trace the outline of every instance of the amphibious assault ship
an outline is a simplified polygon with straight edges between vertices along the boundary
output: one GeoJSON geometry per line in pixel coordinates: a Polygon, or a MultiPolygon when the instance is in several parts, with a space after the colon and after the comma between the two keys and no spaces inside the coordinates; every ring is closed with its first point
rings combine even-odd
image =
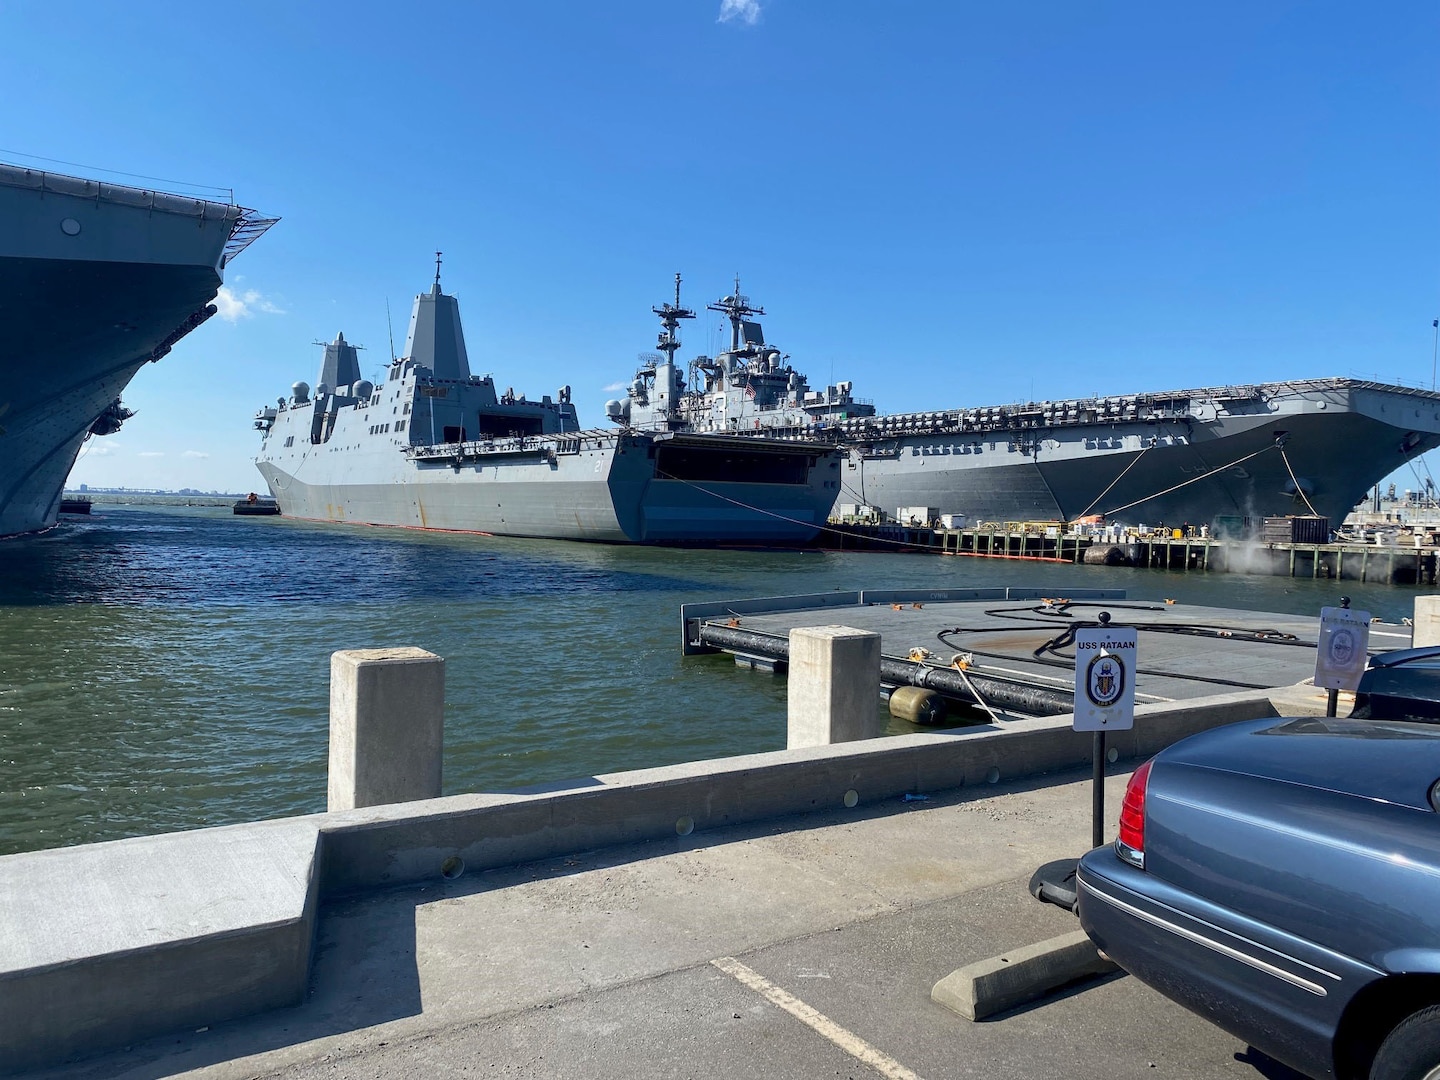
{"type": "MultiPolygon", "coordinates": [[[[644,359],[624,399],[606,403],[609,418],[637,430],[712,432],[830,441],[845,451],[840,502],[861,515],[963,517],[966,522],[1071,521],[1094,516],[1119,524],[1207,525],[1235,518],[1315,514],[1338,524],[1374,484],[1419,454],[1440,445],[1440,394],[1352,378],[1329,378],[881,415],[870,401],[853,398],[849,381],[814,390],[785,354],[767,342],[757,316],[766,313],[738,291],[707,307],[731,322],[731,347],[714,358],[698,356],[683,373],[669,353],[644,359]]],[[[677,274],[676,301],[656,310],[669,328],[696,314],[680,306],[677,274]]]]}
{"type": "MultiPolygon", "coordinates": [[[[324,521],[621,543],[682,544],[798,542],[814,537],[839,494],[840,451],[830,443],[670,431],[582,430],[568,386],[535,402],[509,390],[498,392],[493,377],[471,375],[456,298],[441,291],[439,256],[432,290],[415,298],[403,356],[392,361],[378,386],[361,377],[356,348],[340,334],[326,348],[317,387],[296,382],[289,397],[257,412],[255,426],[264,433],[256,464],[284,516],[324,521]]],[[[659,346],[672,358],[680,343],[672,332],[659,346]]]]}
{"type": "Polygon", "coordinates": [[[226,264],[275,222],[233,203],[158,192],[0,163],[0,324],[5,328],[9,377],[0,396],[0,537],[44,530],[56,522],[64,483],[87,437],[112,434],[133,414],[121,404],[120,395],[143,364],[163,358],[180,339],[211,317],[226,264]]]}

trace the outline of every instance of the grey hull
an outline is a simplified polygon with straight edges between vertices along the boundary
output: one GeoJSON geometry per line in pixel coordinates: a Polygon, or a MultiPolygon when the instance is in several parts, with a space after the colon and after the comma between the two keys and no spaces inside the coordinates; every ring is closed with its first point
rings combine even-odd
{"type": "Polygon", "coordinates": [[[685,482],[655,477],[650,437],[596,432],[581,439],[533,439],[534,451],[489,461],[416,461],[392,447],[357,448],[340,455],[313,454],[262,456],[256,464],[285,516],[317,521],[616,543],[678,544],[800,542],[811,539],[825,522],[839,487],[839,456],[822,453],[805,484],[685,482]]]}
{"type": "Polygon", "coordinates": [[[221,268],[245,211],[231,204],[189,199],[0,165],[0,323],[6,330],[5,389],[0,395],[0,536],[37,531],[55,523],[62,486],[91,428],[146,363],[163,358],[175,342],[206,320],[222,280],[221,268]]]}
{"type": "Polygon", "coordinates": [[[439,258],[431,290],[416,296],[403,357],[394,358],[378,385],[361,378],[354,347],[339,333],[327,348],[313,398],[307,383],[295,383],[290,397],[256,412],[255,427],[264,433],[256,464],[285,516],[313,520],[612,543],[688,544],[804,542],[821,529],[840,490],[840,452],[831,446],[810,441],[680,433],[580,429],[568,386],[533,401],[470,371],[457,298],[441,291],[439,258]]]}
{"type": "Polygon", "coordinates": [[[1021,439],[1003,432],[972,435],[938,432],[875,441],[849,450],[841,501],[878,506],[890,514],[902,507],[928,507],[945,514],[964,514],[969,522],[1074,519],[1092,514],[1135,523],[1200,524],[1222,516],[1318,514],[1338,523],[1373,485],[1417,455],[1440,444],[1440,399],[1425,392],[1334,381],[1332,387],[1279,403],[1264,414],[1132,423],[1100,423],[1048,428],[1021,439]]]}

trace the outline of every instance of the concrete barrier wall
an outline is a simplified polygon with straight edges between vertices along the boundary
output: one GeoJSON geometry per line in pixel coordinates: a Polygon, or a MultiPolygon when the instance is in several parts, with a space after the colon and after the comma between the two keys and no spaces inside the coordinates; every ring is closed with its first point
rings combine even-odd
{"type": "MultiPolygon", "coordinates": [[[[114,1048],[153,1034],[221,1021],[301,1000],[307,983],[317,900],[595,849],[845,806],[852,790],[862,808],[910,792],[933,792],[1082,766],[1090,760],[1091,736],[1071,731],[1069,717],[1049,717],[1006,724],[774,752],[596,777],[561,790],[529,794],[468,795],[0,857],[0,902],[9,930],[0,941],[0,1071],[12,1071],[114,1048]],[[126,879],[151,885],[126,889],[126,879]],[[233,908],[220,922],[211,913],[233,908]]],[[[1324,694],[1298,688],[1286,697],[1250,692],[1138,709],[1135,730],[1110,735],[1121,757],[1145,757],[1184,735],[1232,721],[1324,710],[1324,694]]]]}
{"type": "Polygon", "coordinates": [[[131,1043],[151,1036],[301,1002],[308,986],[318,894],[316,854],[321,833],[313,817],[139,838],[0,857],[0,1075],[131,1043]]]}
{"type": "MultiPolygon", "coordinates": [[[[1092,736],[1072,731],[1069,716],[1016,721],[1000,731],[991,726],[765,753],[597,777],[583,787],[537,795],[468,795],[324,815],[320,887],[324,898],[435,879],[445,859],[460,858],[468,871],[490,869],[594,848],[674,836],[679,819],[690,818],[696,831],[842,806],[846,791],[856,791],[861,806],[910,792],[931,792],[1083,766],[1090,761],[1092,736]]],[[[1110,733],[1108,744],[1126,758],[1148,756],[1181,737],[1223,723],[1280,715],[1267,695],[1243,692],[1175,704],[1140,706],[1134,731],[1110,733]]],[[[1324,712],[1322,693],[1310,712],[1324,712]]]]}

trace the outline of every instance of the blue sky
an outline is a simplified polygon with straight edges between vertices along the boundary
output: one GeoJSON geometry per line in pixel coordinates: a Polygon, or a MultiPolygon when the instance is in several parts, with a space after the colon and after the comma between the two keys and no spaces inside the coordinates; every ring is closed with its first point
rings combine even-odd
{"type": "MultiPolygon", "coordinates": [[[[729,292],[733,276],[768,312],[766,332],[816,384],[846,378],[885,412],[1335,374],[1430,385],[1440,292],[1440,6],[1430,2],[1176,5],[815,0],[617,0],[611,3],[270,3],[212,6],[11,0],[0,14],[0,158],[30,165],[27,155],[235,190],[237,201],[284,219],[229,268],[225,312],[135,379],[125,399],[138,413],[117,436],[92,442],[72,482],[248,491],[255,486],[253,411],[319,370],[317,341],[343,330],[373,370],[388,359],[386,301],[400,347],[414,294],[428,287],[436,248],[445,251],[444,285],[460,298],[473,368],[534,397],[570,383],[584,423],[603,424],[603,404],[656,339],[651,306],[667,299],[677,270],[692,308],[729,292]]],[[[685,326],[682,358],[715,349],[718,324],[705,318],[685,326]]]]}

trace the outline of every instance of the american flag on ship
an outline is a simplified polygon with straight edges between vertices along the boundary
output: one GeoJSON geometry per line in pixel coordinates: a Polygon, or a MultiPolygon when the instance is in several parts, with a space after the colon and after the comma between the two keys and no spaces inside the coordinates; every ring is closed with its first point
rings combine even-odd
{"type": "Polygon", "coordinates": [[[753,400],[755,397],[755,390],[752,384],[747,381],[744,387],[744,393],[747,398],[753,400]]]}

